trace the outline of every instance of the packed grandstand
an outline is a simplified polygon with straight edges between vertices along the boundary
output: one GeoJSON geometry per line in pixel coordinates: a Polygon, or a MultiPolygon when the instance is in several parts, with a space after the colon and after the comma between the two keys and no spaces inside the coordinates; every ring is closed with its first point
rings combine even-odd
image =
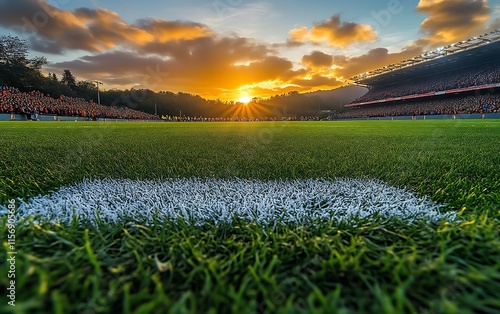
{"type": "Polygon", "coordinates": [[[413,100],[396,103],[380,105],[369,105],[362,107],[357,107],[345,112],[339,113],[332,117],[339,119],[379,117],[414,116],[442,115],[477,114],[500,113],[500,93],[496,90],[494,94],[489,92],[483,95],[471,95],[467,94],[450,97],[435,98],[424,100],[413,100]]]}
{"type": "Polygon", "coordinates": [[[53,98],[38,91],[34,91],[26,93],[12,87],[2,86],[0,89],[0,113],[20,114],[27,116],[29,120],[39,115],[72,116],[92,119],[103,118],[130,119],[151,120],[159,119],[157,116],[125,107],[108,106],[100,105],[92,101],[87,101],[81,98],[72,98],[61,95],[58,99],[53,98]]]}
{"type": "Polygon", "coordinates": [[[396,116],[436,115],[477,114],[500,113],[500,46],[500,31],[496,30],[487,34],[438,49],[420,56],[367,73],[352,78],[354,82],[370,87],[369,92],[347,105],[351,110],[336,114],[333,118],[358,118],[396,116]]]}

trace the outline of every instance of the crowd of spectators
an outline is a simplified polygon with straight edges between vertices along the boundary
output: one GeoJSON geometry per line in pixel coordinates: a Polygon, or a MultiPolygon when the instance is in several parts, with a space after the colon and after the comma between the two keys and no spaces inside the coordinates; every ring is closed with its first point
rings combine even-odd
{"type": "Polygon", "coordinates": [[[27,115],[29,119],[33,116],[42,115],[72,116],[92,119],[103,118],[130,119],[151,120],[159,119],[157,116],[125,107],[117,107],[100,105],[92,101],[87,101],[81,98],[72,98],[61,95],[58,99],[53,98],[38,91],[34,91],[26,93],[22,92],[15,88],[2,86],[0,89],[0,113],[11,113],[27,115]]]}
{"type": "Polygon", "coordinates": [[[223,117],[213,118],[198,116],[193,117],[187,116],[164,116],[160,117],[125,107],[117,107],[100,105],[90,100],[90,102],[80,98],[74,98],[63,96],[55,99],[38,91],[34,91],[26,93],[12,87],[1,86],[0,89],[0,113],[10,113],[26,115],[31,119],[39,115],[46,115],[69,116],[80,117],[92,119],[100,118],[123,119],[154,120],[160,119],[170,122],[242,122],[265,121],[302,121],[319,120],[318,117],[305,116],[293,117],[223,117]]]}
{"type": "Polygon", "coordinates": [[[351,103],[367,102],[386,99],[411,95],[416,95],[474,86],[478,86],[496,83],[500,83],[500,66],[490,66],[475,67],[467,69],[463,69],[446,73],[441,73],[415,80],[378,87],[374,87],[366,94],[351,103]]]}
{"type": "MultiPolygon", "coordinates": [[[[37,91],[25,93],[11,87],[0,87],[0,113],[23,114],[28,116],[45,115],[72,116],[93,119],[101,118],[120,119],[159,120],[160,117],[124,107],[103,106],[80,98],[73,98],[62,96],[56,99],[37,91]]],[[[400,101],[382,105],[365,105],[353,108],[347,111],[334,114],[328,118],[333,119],[341,119],[402,116],[438,115],[500,113],[500,92],[481,95],[455,96],[455,97],[441,96],[426,100],[412,100],[404,102],[400,101]]],[[[277,117],[221,117],[217,118],[180,116],[161,116],[162,120],[172,122],[243,122],[266,121],[316,121],[322,118],[315,116],[277,117]]]]}
{"type": "Polygon", "coordinates": [[[445,96],[439,96],[443,99],[415,100],[404,102],[396,102],[392,104],[382,105],[364,105],[357,107],[345,112],[339,113],[330,118],[336,119],[380,117],[432,115],[478,114],[491,113],[500,113],[500,94],[492,94],[467,96],[450,98],[445,96]]]}

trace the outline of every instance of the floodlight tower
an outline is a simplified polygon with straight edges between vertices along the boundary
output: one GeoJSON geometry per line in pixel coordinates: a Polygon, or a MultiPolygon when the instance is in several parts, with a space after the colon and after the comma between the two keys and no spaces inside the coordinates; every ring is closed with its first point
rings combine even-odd
{"type": "Polygon", "coordinates": [[[91,80],[88,82],[95,83],[97,85],[97,89],[98,103],[100,106],[100,98],[99,85],[103,85],[103,83],[99,81],[95,80],[91,80]]]}

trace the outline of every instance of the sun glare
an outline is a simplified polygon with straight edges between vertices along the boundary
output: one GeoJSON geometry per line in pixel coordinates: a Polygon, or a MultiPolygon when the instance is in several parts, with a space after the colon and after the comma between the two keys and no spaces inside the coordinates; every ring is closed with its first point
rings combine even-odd
{"type": "Polygon", "coordinates": [[[252,99],[252,97],[245,95],[241,97],[240,97],[238,101],[241,103],[248,104],[252,99]]]}

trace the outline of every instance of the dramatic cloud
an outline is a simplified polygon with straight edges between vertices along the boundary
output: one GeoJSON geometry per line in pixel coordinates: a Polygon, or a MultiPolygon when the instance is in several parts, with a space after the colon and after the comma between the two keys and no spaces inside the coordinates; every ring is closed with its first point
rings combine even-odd
{"type": "Polygon", "coordinates": [[[421,23],[421,29],[426,36],[416,42],[419,45],[434,47],[459,41],[482,33],[486,31],[486,25],[490,16],[490,9],[486,0],[455,0],[451,1],[443,0],[420,0],[416,11],[430,16],[421,23]]]}
{"type": "Polygon", "coordinates": [[[58,73],[65,69],[70,69],[80,79],[99,79],[107,83],[125,87],[148,88],[156,90],[169,90],[190,92],[211,98],[224,92],[238,89],[244,86],[257,86],[264,83],[275,86],[290,84],[291,80],[305,76],[305,71],[294,71],[292,62],[277,55],[277,51],[270,45],[258,43],[251,39],[238,37],[219,37],[206,26],[198,23],[162,20],[158,19],[140,19],[134,24],[128,24],[115,12],[104,9],[79,8],[71,11],[63,10],[48,4],[43,0],[9,1],[0,1],[0,25],[16,30],[28,33],[33,49],[44,52],[61,53],[71,50],[83,50],[92,53],[75,60],[50,64],[45,70],[58,73]],[[38,26],[29,23],[34,20],[38,26]]]}
{"type": "Polygon", "coordinates": [[[299,45],[305,43],[309,43],[318,44],[325,43],[331,46],[340,47],[345,47],[354,43],[373,41],[377,39],[377,34],[371,26],[349,22],[342,22],[339,15],[335,15],[326,21],[316,24],[309,30],[305,27],[294,29],[289,32],[290,38],[288,41],[289,46],[299,45]]]}
{"type": "Polygon", "coordinates": [[[136,47],[155,42],[162,42],[175,41],[183,39],[188,40],[204,37],[211,36],[212,32],[205,26],[199,24],[179,21],[151,20],[140,20],[137,25],[127,24],[117,13],[101,8],[97,9],[79,8],[72,11],[62,10],[49,4],[44,0],[5,0],[0,2],[0,26],[17,30],[30,38],[33,49],[43,52],[62,53],[66,50],[83,50],[91,52],[100,52],[124,45],[136,47]]]}
{"type": "Polygon", "coordinates": [[[105,82],[108,74],[116,80],[125,84],[136,84],[140,87],[162,90],[187,91],[209,97],[220,94],[222,90],[236,89],[242,86],[258,83],[263,81],[282,80],[287,80],[293,66],[291,61],[274,55],[266,46],[258,44],[249,39],[235,37],[233,38],[201,38],[189,41],[183,41],[174,45],[155,46],[155,54],[149,53],[138,54],[134,51],[116,51],[86,56],[74,61],[53,64],[46,70],[57,72],[67,68],[72,69],[76,76],[102,78],[105,82]]]}

